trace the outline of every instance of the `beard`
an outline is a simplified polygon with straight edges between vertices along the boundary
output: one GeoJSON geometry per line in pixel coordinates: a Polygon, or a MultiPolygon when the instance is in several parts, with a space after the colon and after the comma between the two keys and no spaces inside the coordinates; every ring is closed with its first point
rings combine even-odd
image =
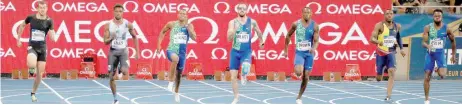
{"type": "Polygon", "coordinates": [[[392,20],[386,20],[387,23],[392,23],[392,20]]]}
{"type": "Polygon", "coordinates": [[[441,26],[441,21],[434,21],[435,24],[439,26],[440,24],[441,26]]]}
{"type": "Polygon", "coordinates": [[[246,14],[241,14],[243,15],[239,14],[239,17],[244,17],[245,15],[246,14]]]}
{"type": "Polygon", "coordinates": [[[121,17],[115,17],[116,20],[121,20],[121,17]]]}

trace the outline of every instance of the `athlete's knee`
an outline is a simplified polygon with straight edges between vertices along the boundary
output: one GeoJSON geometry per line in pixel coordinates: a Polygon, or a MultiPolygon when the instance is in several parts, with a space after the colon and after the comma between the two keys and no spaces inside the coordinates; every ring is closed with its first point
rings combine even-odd
{"type": "Polygon", "coordinates": [[[303,66],[299,65],[296,65],[295,69],[295,73],[298,75],[301,75],[303,71],[303,66]]]}
{"type": "Polygon", "coordinates": [[[425,75],[424,82],[429,82],[431,79],[431,73],[426,73],[425,75]]]}
{"type": "Polygon", "coordinates": [[[29,56],[28,54],[28,57],[26,61],[27,62],[27,66],[30,68],[36,68],[37,66],[37,60],[35,56],[35,60],[33,57],[36,55],[29,56]]]}
{"type": "Polygon", "coordinates": [[[431,79],[431,77],[426,76],[424,80],[424,82],[429,82],[431,79]]]}
{"type": "Polygon", "coordinates": [[[305,80],[309,80],[310,75],[311,71],[305,71],[304,76],[303,76],[305,80]]]}
{"type": "Polygon", "coordinates": [[[389,67],[388,72],[389,77],[394,77],[396,70],[395,68],[390,68],[389,67]]]}
{"type": "Polygon", "coordinates": [[[128,70],[128,68],[125,68],[125,67],[121,69],[124,76],[125,75],[129,75],[128,70]]]}
{"type": "Polygon", "coordinates": [[[171,63],[174,64],[178,64],[179,63],[179,59],[177,58],[172,58],[172,59],[171,63]]]}

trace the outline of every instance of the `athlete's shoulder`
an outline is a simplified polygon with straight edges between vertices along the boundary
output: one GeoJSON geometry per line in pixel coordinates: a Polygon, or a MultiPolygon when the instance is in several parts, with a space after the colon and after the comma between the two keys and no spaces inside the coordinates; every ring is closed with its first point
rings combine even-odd
{"type": "Polygon", "coordinates": [[[292,26],[295,27],[297,27],[297,25],[300,21],[300,19],[295,20],[293,23],[292,21],[292,26]]]}
{"type": "Polygon", "coordinates": [[[254,19],[249,17],[250,18],[252,23],[256,22],[258,21],[254,19]]]}
{"type": "Polygon", "coordinates": [[[375,24],[375,28],[379,28],[381,31],[381,27],[382,28],[384,23],[382,21],[380,22],[379,22],[375,24]]]}
{"type": "Polygon", "coordinates": [[[36,14],[31,14],[26,17],[28,18],[32,18],[36,16],[36,14]]]}

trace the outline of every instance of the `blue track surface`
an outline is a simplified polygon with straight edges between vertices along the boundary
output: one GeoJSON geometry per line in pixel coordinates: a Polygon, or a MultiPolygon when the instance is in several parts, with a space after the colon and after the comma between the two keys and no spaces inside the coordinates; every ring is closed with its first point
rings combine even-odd
{"type": "MultiPolygon", "coordinates": [[[[392,101],[383,101],[386,94],[386,82],[337,82],[339,83],[316,81],[310,81],[308,86],[302,99],[305,104],[328,104],[332,103],[339,104],[388,104],[392,103],[411,104],[423,104],[423,81],[396,81],[392,97],[392,101]]],[[[108,80],[101,79],[99,80],[76,80],[66,81],[54,79],[46,79],[40,86],[37,93],[38,103],[45,104],[64,104],[68,103],[77,104],[111,104],[113,100],[112,94],[108,87],[108,80]]],[[[238,104],[295,104],[295,98],[298,93],[301,81],[279,82],[257,81],[248,83],[244,86],[240,85],[239,91],[241,95],[238,104]]],[[[138,80],[131,80],[129,81],[117,81],[117,86],[119,94],[118,98],[121,104],[175,104],[173,94],[166,89],[168,82],[155,80],[150,81],[138,80]]],[[[180,87],[181,99],[181,104],[230,104],[233,99],[232,89],[230,82],[219,82],[210,80],[202,81],[193,81],[183,80],[180,87]]],[[[5,104],[31,104],[30,93],[33,82],[33,80],[19,80],[1,79],[1,101],[5,104]]],[[[432,104],[462,104],[462,83],[459,81],[453,81],[449,80],[443,81],[432,81],[430,95],[432,104]]]]}

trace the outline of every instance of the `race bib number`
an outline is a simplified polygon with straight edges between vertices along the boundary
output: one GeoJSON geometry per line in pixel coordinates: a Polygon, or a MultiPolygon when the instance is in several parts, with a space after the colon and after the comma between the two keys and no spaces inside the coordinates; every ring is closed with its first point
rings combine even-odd
{"type": "Polygon", "coordinates": [[[248,33],[244,32],[240,32],[240,33],[236,35],[236,37],[238,41],[238,42],[243,43],[248,43],[249,41],[250,35],[248,33]]]}
{"type": "Polygon", "coordinates": [[[125,48],[126,46],[127,45],[125,40],[119,39],[115,39],[117,40],[113,40],[111,45],[112,45],[113,48],[125,48]]]}
{"type": "Polygon", "coordinates": [[[34,41],[44,41],[45,39],[45,35],[46,35],[44,31],[33,29],[32,28],[32,33],[31,40],[34,41]]]}
{"type": "Polygon", "coordinates": [[[395,43],[396,40],[394,36],[389,36],[385,38],[384,41],[384,46],[389,47],[393,47],[395,43]]]}
{"type": "Polygon", "coordinates": [[[174,43],[177,44],[186,44],[187,38],[187,36],[182,32],[179,33],[174,36],[174,43]]]}
{"type": "Polygon", "coordinates": [[[311,43],[308,41],[302,41],[298,43],[297,42],[298,50],[303,51],[307,51],[311,49],[311,43]]]}
{"type": "Polygon", "coordinates": [[[443,40],[442,40],[438,38],[438,39],[431,40],[430,43],[433,48],[438,49],[442,49],[444,46],[443,40]]]}

